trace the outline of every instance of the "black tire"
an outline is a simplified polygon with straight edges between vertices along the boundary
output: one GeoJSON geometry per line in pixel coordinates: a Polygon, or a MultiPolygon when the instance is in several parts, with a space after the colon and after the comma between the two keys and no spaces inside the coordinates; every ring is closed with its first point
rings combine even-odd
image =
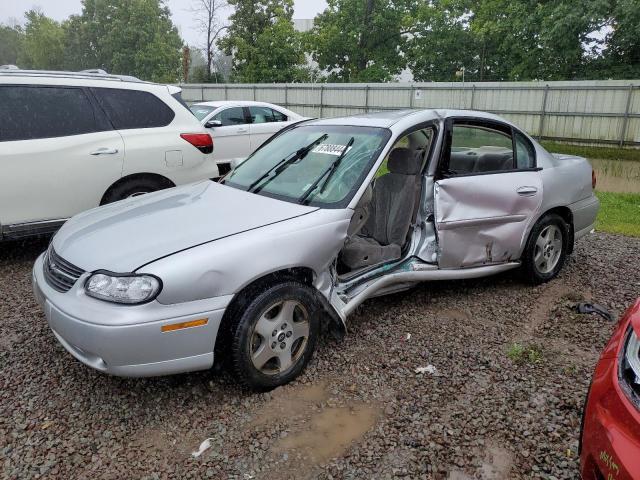
{"type": "Polygon", "coordinates": [[[231,319],[229,334],[230,347],[228,351],[232,372],[237,380],[243,385],[253,390],[264,391],[286,384],[296,378],[303,370],[312,357],[316,346],[320,331],[319,317],[321,310],[314,291],[309,287],[296,281],[287,281],[270,287],[242,305],[236,311],[235,317],[231,319]],[[285,355],[289,350],[291,365],[282,371],[280,367],[280,355],[285,355]],[[297,336],[303,328],[303,317],[308,320],[308,333],[305,339],[297,336]],[[260,370],[254,363],[253,357],[259,358],[258,363],[270,355],[274,355],[260,370]],[[284,304],[289,306],[293,305],[290,323],[283,319],[287,318],[284,304]],[[266,324],[269,328],[265,338],[257,330],[263,330],[266,324]],[[264,350],[264,356],[257,355],[264,350]],[[298,330],[294,334],[294,324],[298,330]],[[281,327],[286,324],[286,329],[281,327]]]}
{"type": "Polygon", "coordinates": [[[127,179],[109,189],[105,195],[100,205],[103,205],[135,196],[152,192],[173,186],[168,181],[164,181],[151,177],[137,177],[135,178],[127,179]]]}
{"type": "Polygon", "coordinates": [[[530,234],[522,259],[524,276],[527,281],[533,284],[539,284],[544,283],[556,277],[563,266],[568,252],[568,246],[570,230],[563,218],[556,214],[547,214],[538,221],[534,226],[530,234]],[[541,247],[539,240],[542,241],[541,235],[554,235],[555,245],[559,245],[561,249],[557,258],[555,257],[558,247],[551,246],[541,247]],[[543,259],[540,255],[544,257],[548,254],[546,266],[543,259]],[[562,238],[558,240],[558,235],[562,238]]]}

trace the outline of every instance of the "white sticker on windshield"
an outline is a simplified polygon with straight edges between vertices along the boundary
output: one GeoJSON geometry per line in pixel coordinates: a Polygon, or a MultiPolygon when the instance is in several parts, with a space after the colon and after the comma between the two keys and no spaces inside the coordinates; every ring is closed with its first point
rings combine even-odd
{"type": "MultiPolygon", "coordinates": [[[[326,144],[320,144],[311,151],[314,153],[320,153],[338,156],[342,154],[345,149],[346,145],[326,144]]],[[[350,145],[347,152],[352,148],[350,145]]]]}

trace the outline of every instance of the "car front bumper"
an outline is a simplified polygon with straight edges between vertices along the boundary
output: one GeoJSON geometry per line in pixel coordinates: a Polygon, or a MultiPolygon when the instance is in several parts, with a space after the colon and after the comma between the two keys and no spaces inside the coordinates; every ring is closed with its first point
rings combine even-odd
{"type": "Polygon", "coordinates": [[[43,309],[49,325],[56,338],[66,350],[83,363],[105,373],[126,377],[155,376],[207,369],[213,365],[215,341],[220,323],[231,296],[170,305],[161,304],[157,300],[141,305],[121,305],[97,300],[86,295],[82,286],[90,273],[83,274],[68,292],[62,293],[50,287],[44,278],[43,267],[43,254],[35,262],[33,270],[33,288],[35,297],[43,309]],[[163,332],[161,326],[206,319],[206,325],[163,332]]]}
{"type": "MultiPolygon", "coordinates": [[[[637,458],[640,454],[640,412],[629,400],[621,388],[618,379],[618,355],[604,356],[600,359],[596,368],[585,408],[581,444],[581,476],[583,480],[601,480],[605,479],[626,480],[640,479],[640,462],[637,458]]],[[[617,343],[624,342],[624,335],[617,333],[617,343]]],[[[619,351],[618,345],[610,345],[606,350],[619,351]]]]}

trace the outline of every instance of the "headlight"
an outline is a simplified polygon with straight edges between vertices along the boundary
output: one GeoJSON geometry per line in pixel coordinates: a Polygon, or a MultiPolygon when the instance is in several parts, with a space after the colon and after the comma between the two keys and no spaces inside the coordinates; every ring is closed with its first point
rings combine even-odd
{"type": "Polygon", "coordinates": [[[638,337],[632,328],[626,345],[625,354],[625,358],[627,363],[629,367],[632,371],[635,376],[634,381],[636,384],[640,384],[640,341],[638,337]]]}
{"type": "Polygon", "coordinates": [[[85,290],[88,295],[101,300],[117,303],[130,304],[138,304],[147,302],[155,298],[160,292],[162,285],[160,279],[154,276],[146,274],[116,274],[108,272],[96,272],[85,282],[85,290]]]}

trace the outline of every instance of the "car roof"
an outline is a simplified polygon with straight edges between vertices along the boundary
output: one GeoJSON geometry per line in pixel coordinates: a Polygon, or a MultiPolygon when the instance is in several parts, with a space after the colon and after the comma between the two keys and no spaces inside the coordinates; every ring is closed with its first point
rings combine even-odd
{"type": "Polygon", "coordinates": [[[172,95],[181,91],[181,88],[176,86],[143,81],[134,77],[123,75],[114,75],[94,70],[83,71],[79,72],[61,71],[27,70],[3,68],[0,71],[0,84],[40,85],[59,86],[104,87],[149,91],[153,92],[168,91],[172,95]]]}
{"type": "Polygon", "coordinates": [[[277,105],[265,102],[253,101],[231,100],[226,100],[224,101],[214,101],[198,102],[193,104],[193,106],[207,106],[217,108],[224,106],[267,106],[271,107],[284,108],[277,105]]]}
{"type": "Polygon", "coordinates": [[[415,123],[419,123],[451,117],[465,117],[482,118],[501,121],[507,123],[507,121],[491,113],[473,110],[435,109],[402,109],[400,110],[388,110],[371,113],[365,113],[348,116],[313,120],[304,124],[309,125],[340,125],[365,126],[385,128],[389,128],[402,121],[409,118],[415,123]]]}

